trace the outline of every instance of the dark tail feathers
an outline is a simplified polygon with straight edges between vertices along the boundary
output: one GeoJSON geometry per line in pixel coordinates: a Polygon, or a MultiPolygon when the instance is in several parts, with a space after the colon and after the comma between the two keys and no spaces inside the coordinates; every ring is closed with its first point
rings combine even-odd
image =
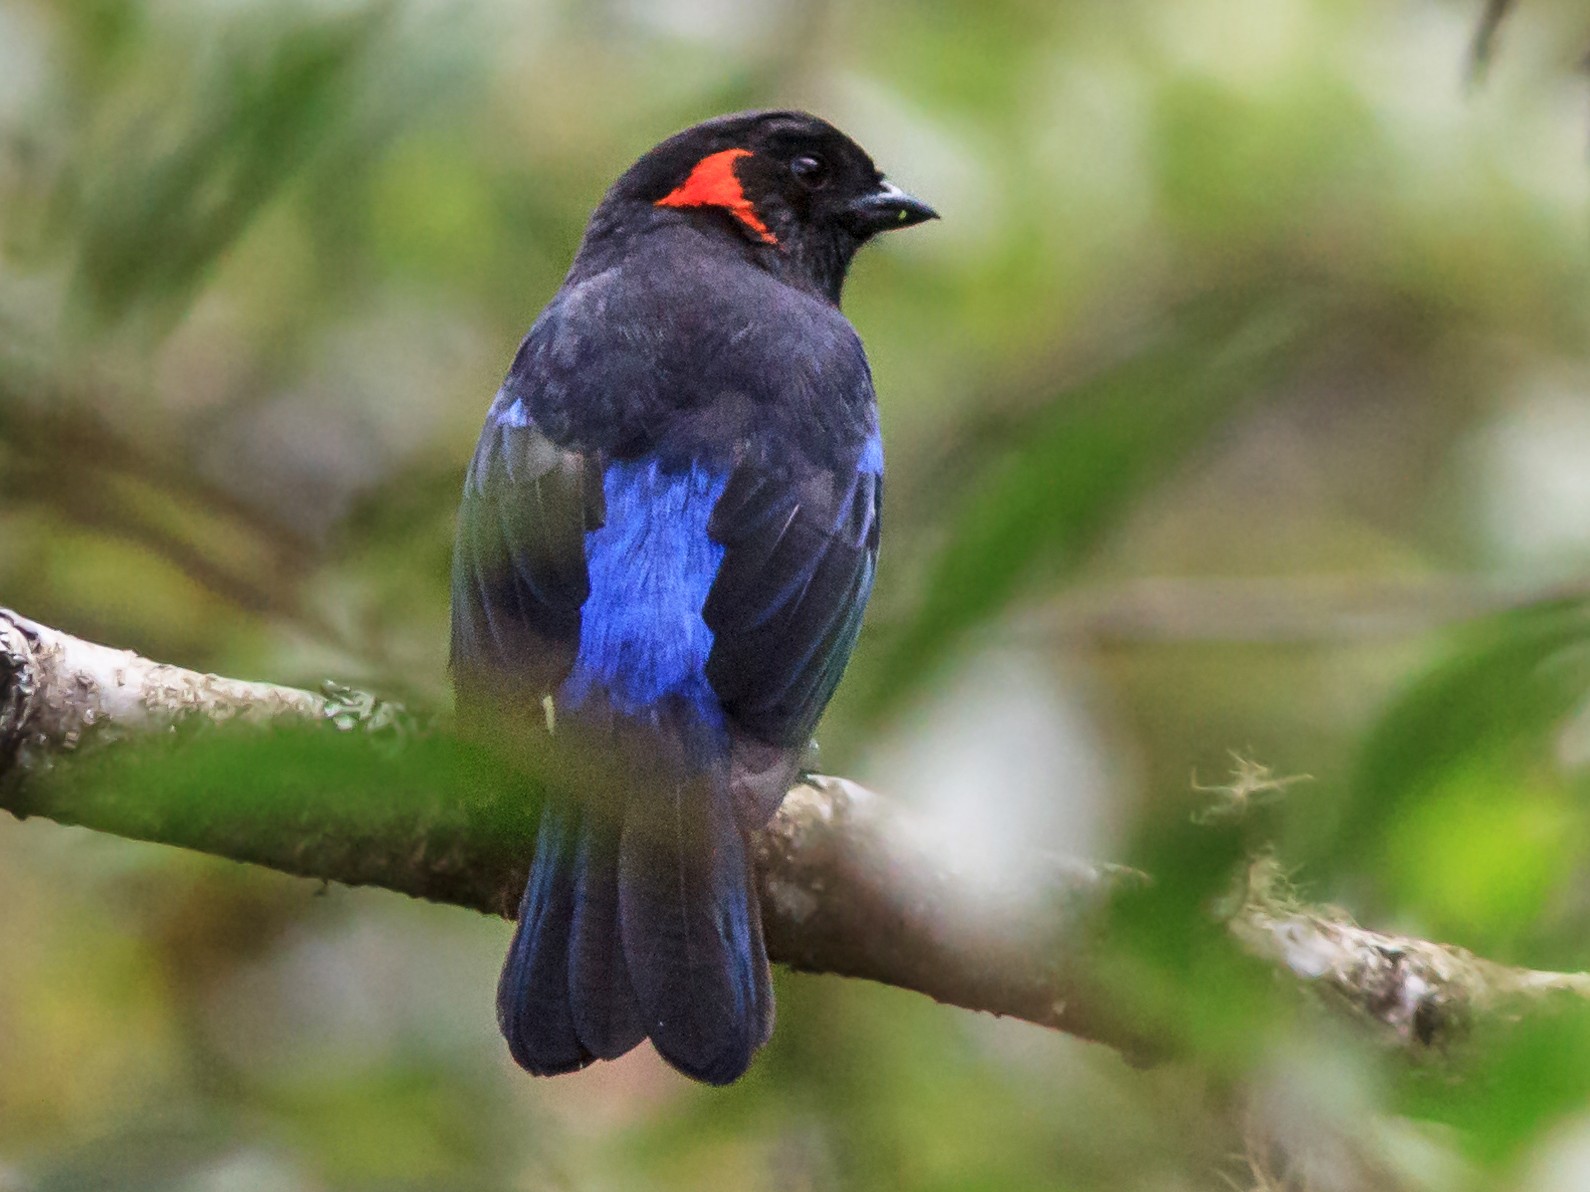
{"type": "Polygon", "coordinates": [[[498,991],[498,1023],[518,1064],[537,1075],[554,1075],[624,1054],[649,1035],[663,1058],[689,1077],[723,1085],[740,1077],[772,1031],[773,998],[745,834],[735,820],[726,783],[688,781],[660,783],[629,795],[618,815],[553,800],[544,808],[536,853],[498,991]]]}

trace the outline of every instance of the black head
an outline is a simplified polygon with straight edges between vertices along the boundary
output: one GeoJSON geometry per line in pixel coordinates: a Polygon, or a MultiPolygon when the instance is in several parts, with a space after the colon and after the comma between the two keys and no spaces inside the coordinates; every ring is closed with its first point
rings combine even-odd
{"type": "Polygon", "coordinates": [[[910,226],[937,217],[933,209],[889,183],[860,146],[825,120],[798,111],[760,111],[719,117],[676,134],[646,154],[617,181],[592,220],[592,235],[608,227],[650,226],[657,220],[688,221],[722,237],[769,270],[837,302],[848,266],[859,247],[878,232],[910,226]]]}

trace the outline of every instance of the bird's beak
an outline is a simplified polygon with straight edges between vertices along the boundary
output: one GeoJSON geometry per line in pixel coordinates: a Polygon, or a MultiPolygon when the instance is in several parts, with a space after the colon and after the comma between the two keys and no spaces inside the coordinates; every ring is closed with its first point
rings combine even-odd
{"type": "Polygon", "coordinates": [[[854,227],[863,237],[889,230],[908,227],[939,217],[936,211],[920,200],[905,192],[884,178],[875,190],[852,202],[847,209],[854,227]]]}

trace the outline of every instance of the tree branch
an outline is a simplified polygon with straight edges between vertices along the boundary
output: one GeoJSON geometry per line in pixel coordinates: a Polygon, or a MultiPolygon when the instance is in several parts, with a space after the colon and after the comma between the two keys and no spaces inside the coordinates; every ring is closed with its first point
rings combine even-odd
{"type": "MultiPolygon", "coordinates": [[[[325,881],[376,887],[511,916],[533,851],[535,792],[547,777],[518,772],[445,734],[416,725],[398,706],[334,686],[321,693],[200,674],[79,639],[0,609],[0,810],[188,848],[325,881]]],[[[891,802],[841,778],[815,776],[794,789],[755,845],[768,948],[773,959],[798,970],[864,978],[924,993],[944,1003],[1020,1018],[1113,1046],[1133,1058],[1157,1057],[1169,1044],[1158,1028],[1139,1020],[1094,964],[1110,919],[1098,912],[1141,881],[1114,867],[1048,861],[1002,883],[964,871],[949,848],[891,802]]],[[[1341,1005],[1386,1038],[1415,1052],[1442,1048],[1470,1025],[1554,997],[1590,998],[1590,975],[1543,973],[1491,964],[1459,948],[1365,930],[1338,914],[1294,904],[1274,864],[1260,860],[1227,923],[1232,945],[1341,1005]]]]}
{"type": "Polygon", "coordinates": [[[1395,577],[1317,575],[1296,577],[1176,577],[1136,579],[1095,589],[1083,588],[1015,619],[1008,630],[1025,638],[1079,638],[1111,645],[1170,642],[1280,644],[1353,643],[1412,636],[1492,615],[1565,601],[1590,599],[1590,583],[1582,579],[1549,583],[1521,583],[1488,576],[1442,575],[1395,577]]]}

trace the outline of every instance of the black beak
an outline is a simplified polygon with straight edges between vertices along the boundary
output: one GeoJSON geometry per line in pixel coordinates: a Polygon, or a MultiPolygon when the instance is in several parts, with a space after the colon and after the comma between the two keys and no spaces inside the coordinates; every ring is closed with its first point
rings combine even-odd
{"type": "Polygon", "coordinates": [[[850,203],[847,209],[853,227],[861,236],[866,237],[884,231],[908,227],[940,217],[933,209],[885,179],[881,181],[877,189],[850,203]]]}

